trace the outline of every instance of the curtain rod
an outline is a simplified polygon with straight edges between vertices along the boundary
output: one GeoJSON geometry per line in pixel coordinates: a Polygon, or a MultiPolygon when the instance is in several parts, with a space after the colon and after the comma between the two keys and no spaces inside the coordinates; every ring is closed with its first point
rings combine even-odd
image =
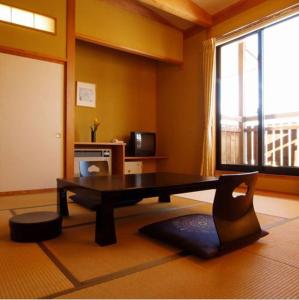
{"type": "Polygon", "coordinates": [[[219,45],[229,41],[245,34],[247,34],[254,31],[267,26],[279,20],[282,20],[298,13],[299,13],[299,3],[298,3],[291,6],[267,16],[238,28],[229,32],[215,37],[217,45],[219,45]]]}

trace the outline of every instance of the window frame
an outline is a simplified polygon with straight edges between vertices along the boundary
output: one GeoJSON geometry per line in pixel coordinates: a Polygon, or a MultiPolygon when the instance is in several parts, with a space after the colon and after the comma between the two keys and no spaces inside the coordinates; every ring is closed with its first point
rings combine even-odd
{"type": "Polygon", "coordinates": [[[263,36],[264,30],[278,24],[299,16],[299,13],[279,21],[234,39],[220,45],[216,46],[216,170],[245,172],[258,171],[261,173],[269,174],[286,175],[299,176],[299,167],[280,167],[264,166],[264,139],[263,135],[264,131],[263,104],[263,84],[264,72],[263,65],[264,57],[263,36]],[[231,43],[241,40],[257,33],[258,43],[258,100],[259,104],[258,111],[258,160],[257,165],[225,164],[221,164],[221,110],[220,112],[221,102],[221,48],[231,43]]]}

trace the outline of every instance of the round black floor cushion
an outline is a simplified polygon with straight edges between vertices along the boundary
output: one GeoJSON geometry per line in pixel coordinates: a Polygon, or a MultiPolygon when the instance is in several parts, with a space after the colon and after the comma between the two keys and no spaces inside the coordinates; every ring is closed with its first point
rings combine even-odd
{"type": "Polygon", "coordinates": [[[11,239],[17,242],[38,242],[54,238],[61,234],[62,220],[61,216],[54,212],[34,212],[26,213],[14,216],[9,220],[11,239]]]}

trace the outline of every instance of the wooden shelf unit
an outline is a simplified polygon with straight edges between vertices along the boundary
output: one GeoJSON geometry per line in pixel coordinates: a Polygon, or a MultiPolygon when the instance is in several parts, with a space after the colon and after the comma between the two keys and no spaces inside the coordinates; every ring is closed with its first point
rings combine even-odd
{"type": "Polygon", "coordinates": [[[87,142],[76,142],[74,145],[75,149],[95,149],[99,148],[104,149],[111,149],[112,153],[112,174],[124,174],[124,170],[125,150],[125,143],[99,143],[93,142],[95,143],[87,142]]]}
{"type": "Polygon", "coordinates": [[[156,161],[166,159],[169,157],[160,155],[154,156],[144,156],[140,157],[134,156],[125,156],[125,143],[113,143],[101,142],[97,143],[87,142],[76,142],[74,145],[75,150],[78,149],[87,149],[85,150],[94,149],[111,149],[112,153],[112,174],[125,174],[125,162],[136,161],[144,161],[144,172],[156,172],[156,161]]]}

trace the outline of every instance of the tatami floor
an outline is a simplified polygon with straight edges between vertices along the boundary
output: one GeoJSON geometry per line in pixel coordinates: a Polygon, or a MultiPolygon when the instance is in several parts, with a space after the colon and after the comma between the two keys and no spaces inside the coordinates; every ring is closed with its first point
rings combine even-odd
{"type": "Polygon", "coordinates": [[[299,298],[299,199],[261,195],[256,195],[254,203],[261,225],[271,233],[256,243],[227,255],[206,261],[175,248],[142,236],[138,232],[138,228],[150,223],[175,216],[191,213],[211,213],[211,202],[213,198],[213,191],[209,191],[173,196],[171,203],[158,203],[155,198],[145,200],[134,206],[116,209],[116,224],[118,243],[107,247],[99,247],[94,242],[94,226],[95,214],[70,202],[70,216],[64,220],[62,235],[55,239],[40,243],[16,243],[9,240],[8,220],[13,215],[31,211],[56,210],[55,193],[47,193],[27,195],[0,197],[0,298],[7,298],[299,298]]]}

